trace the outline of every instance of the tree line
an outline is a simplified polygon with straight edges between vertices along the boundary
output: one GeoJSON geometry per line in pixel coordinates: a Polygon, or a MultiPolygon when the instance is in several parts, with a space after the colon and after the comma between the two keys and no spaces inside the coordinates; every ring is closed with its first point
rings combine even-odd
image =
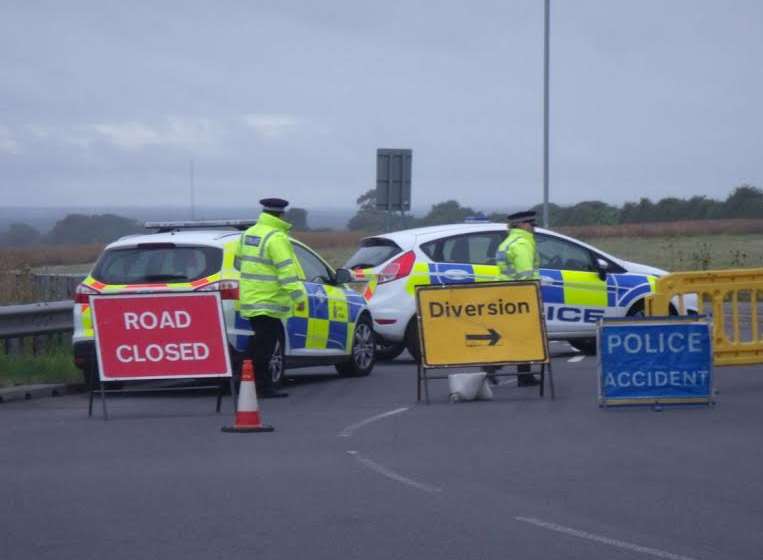
{"type": "MultiPolygon", "coordinates": [[[[654,202],[648,198],[642,198],[637,202],[627,202],[620,207],[611,205],[601,201],[584,201],[567,207],[549,203],[549,222],[553,226],[612,225],[631,223],[667,222],[689,220],[728,219],[742,218],[751,219],[763,219],[763,191],[756,187],[744,184],[734,189],[724,201],[701,196],[694,196],[687,199],[668,197],[654,202]]],[[[471,217],[500,222],[506,221],[505,213],[496,212],[484,213],[465,206],[453,199],[433,205],[428,213],[422,217],[394,215],[388,218],[390,228],[395,229],[462,222],[471,217]]],[[[382,231],[385,225],[384,211],[375,209],[375,189],[370,189],[357,198],[358,211],[348,224],[349,230],[382,231]]],[[[542,203],[533,207],[541,217],[542,203]]]]}
{"type": "MultiPolygon", "coordinates": [[[[109,243],[123,236],[132,234],[143,233],[147,231],[141,221],[113,214],[99,214],[95,215],[75,214],[69,214],[54,224],[50,231],[44,233],[26,223],[11,223],[4,232],[0,232],[0,246],[11,247],[25,247],[39,245],[73,245],[102,244],[109,243]]],[[[300,208],[290,208],[286,214],[286,220],[293,224],[295,230],[302,231],[307,231],[307,211],[300,208]]]]}

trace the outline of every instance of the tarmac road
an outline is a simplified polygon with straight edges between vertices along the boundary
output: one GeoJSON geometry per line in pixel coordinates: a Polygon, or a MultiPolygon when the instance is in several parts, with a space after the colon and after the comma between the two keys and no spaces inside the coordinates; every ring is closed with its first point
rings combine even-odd
{"type": "Polygon", "coordinates": [[[432,382],[432,405],[415,403],[415,367],[405,359],[379,366],[367,379],[348,379],[298,372],[288,399],[260,401],[262,414],[277,430],[269,434],[223,434],[219,427],[231,421],[229,398],[223,415],[214,414],[214,396],[207,392],[120,396],[109,399],[110,421],[87,417],[87,396],[79,395],[0,404],[0,504],[0,559],[210,559],[345,559],[583,558],[588,559],[760,559],[763,551],[763,372],[759,367],[717,369],[718,406],[668,409],[599,409],[596,403],[595,362],[554,344],[557,400],[538,399],[537,389],[500,385],[494,401],[449,404],[446,381],[432,382]]]}

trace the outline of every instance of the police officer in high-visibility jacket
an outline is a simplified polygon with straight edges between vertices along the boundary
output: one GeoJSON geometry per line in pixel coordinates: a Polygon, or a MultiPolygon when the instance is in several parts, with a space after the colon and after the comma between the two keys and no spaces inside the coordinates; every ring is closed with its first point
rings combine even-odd
{"type": "MultiPolygon", "coordinates": [[[[496,261],[500,271],[502,279],[515,281],[524,280],[534,280],[539,278],[539,262],[536,250],[536,242],[533,234],[536,220],[536,212],[532,211],[516,212],[508,216],[509,233],[507,237],[498,247],[496,261]]],[[[538,385],[539,381],[530,373],[519,373],[518,378],[518,386],[538,385]]],[[[522,364],[518,366],[517,372],[530,372],[530,364],[522,364]]]]}
{"type": "Polygon", "coordinates": [[[276,198],[269,198],[260,200],[263,210],[256,224],[242,234],[236,256],[236,265],[240,272],[240,292],[239,311],[242,316],[249,319],[254,334],[250,346],[250,354],[255,366],[255,374],[263,398],[284,397],[289,395],[274,388],[270,364],[279,340],[284,343],[281,337],[282,328],[281,319],[291,314],[293,306],[302,310],[306,304],[306,293],[302,281],[303,274],[288,237],[291,226],[283,217],[288,201],[276,198]]]}

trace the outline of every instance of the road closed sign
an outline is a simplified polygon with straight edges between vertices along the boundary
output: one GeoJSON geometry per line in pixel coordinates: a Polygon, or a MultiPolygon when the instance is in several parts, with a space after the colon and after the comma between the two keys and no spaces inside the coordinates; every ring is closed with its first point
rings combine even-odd
{"type": "Polygon", "coordinates": [[[125,380],[212,377],[227,377],[232,375],[219,294],[211,292],[203,293],[97,296],[91,298],[100,376],[102,380],[125,380]]]}
{"type": "Polygon", "coordinates": [[[416,294],[423,363],[426,367],[434,367],[526,363],[548,363],[547,343],[538,286],[538,282],[500,282],[417,287],[416,294]]]}

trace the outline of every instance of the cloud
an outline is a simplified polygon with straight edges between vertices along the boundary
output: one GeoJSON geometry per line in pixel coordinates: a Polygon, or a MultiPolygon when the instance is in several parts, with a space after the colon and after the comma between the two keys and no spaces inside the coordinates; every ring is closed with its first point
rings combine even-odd
{"type": "Polygon", "coordinates": [[[4,152],[12,155],[16,155],[20,153],[20,148],[19,144],[8,127],[0,126],[0,152],[4,152]]]}
{"type": "Polygon", "coordinates": [[[127,150],[137,150],[151,146],[164,146],[188,148],[194,149],[214,146],[218,144],[223,131],[224,126],[220,123],[207,118],[169,117],[158,123],[147,123],[134,121],[111,123],[99,123],[85,126],[84,129],[92,131],[114,145],[127,150]]]}
{"type": "Polygon", "coordinates": [[[300,120],[294,116],[286,114],[247,114],[242,118],[246,125],[254,129],[261,137],[268,138],[274,138],[281,137],[295,130],[300,124],[300,120]]]}

